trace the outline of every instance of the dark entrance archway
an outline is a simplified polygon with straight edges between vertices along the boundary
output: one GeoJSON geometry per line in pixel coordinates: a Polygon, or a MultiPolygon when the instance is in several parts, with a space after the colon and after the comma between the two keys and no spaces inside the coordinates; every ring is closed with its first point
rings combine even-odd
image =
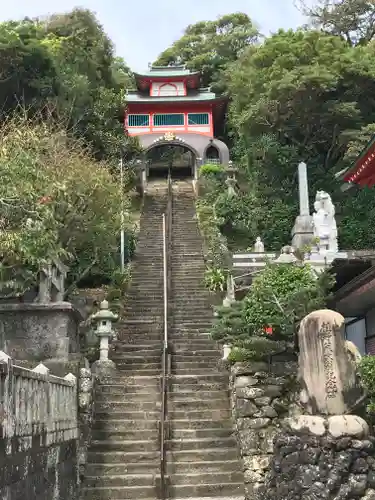
{"type": "Polygon", "coordinates": [[[145,150],[145,160],[147,167],[147,179],[166,178],[170,172],[172,178],[194,178],[197,158],[197,153],[189,146],[180,142],[169,141],[162,142],[158,141],[145,150]]]}

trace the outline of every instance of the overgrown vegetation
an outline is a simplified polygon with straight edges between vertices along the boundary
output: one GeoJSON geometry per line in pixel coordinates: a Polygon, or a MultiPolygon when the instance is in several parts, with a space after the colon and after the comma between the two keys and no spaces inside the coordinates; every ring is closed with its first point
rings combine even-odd
{"type": "Polygon", "coordinates": [[[221,307],[217,309],[217,316],[212,332],[213,339],[220,343],[232,345],[231,361],[240,361],[252,359],[263,359],[278,352],[293,352],[295,348],[295,335],[304,316],[313,311],[325,307],[333,281],[333,277],[325,272],[317,277],[311,267],[307,264],[294,265],[269,263],[261,272],[254,277],[252,285],[245,298],[229,307],[221,307]]]}
{"type": "Polygon", "coordinates": [[[362,385],[367,394],[368,399],[367,408],[367,412],[371,415],[374,420],[375,416],[375,356],[364,356],[361,360],[359,367],[359,371],[362,385]]]}
{"type": "MultiPolygon", "coordinates": [[[[113,176],[107,163],[96,161],[78,140],[67,136],[64,130],[46,122],[33,123],[26,118],[16,117],[5,122],[0,130],[0,230],[0,287],[6,292],[20,294],[35,283],[37,273],[49,258],[58,257],[70,266],[69,280],[71,289],[90,275],[91,279],[109,282],[118,265],[121,193],[118,184],[113,176]]],[[[129,223],[127,232],[131,235],[131,227],[129,223]]]]}

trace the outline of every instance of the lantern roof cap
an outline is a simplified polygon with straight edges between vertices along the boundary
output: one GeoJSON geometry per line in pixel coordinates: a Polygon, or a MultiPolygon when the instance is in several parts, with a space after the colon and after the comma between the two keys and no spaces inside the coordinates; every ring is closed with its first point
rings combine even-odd
{"type": "Polygon", "coordinates": [[[109,320],[113,322],[117,321],[118,319],[118,315],[113,313],[109,308],[109,304],[107,300],[103,300],[100,305],[100,310],[92,316],[93,321],[109,320]]]}

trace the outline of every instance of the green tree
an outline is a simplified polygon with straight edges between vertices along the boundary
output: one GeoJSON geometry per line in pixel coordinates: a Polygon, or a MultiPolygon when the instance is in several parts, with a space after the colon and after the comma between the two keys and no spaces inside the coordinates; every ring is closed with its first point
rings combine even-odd
{"type": "Polygon", "coordinates": [[[76,9],[64,14],[55,14],[45,19],[27,20],[0,24],[0,61],[2,80],[0,87],[0,93],[5,104],[2,109],[3,116],[21,104],[24,112],[38,114],[43,109],[43,116],[51,115],[60,122],[76,137],[83,140],[99,160],[112,157],[117,159],[127,146],[124,136],[123,121],[125,101],[125,88],[131,87],[132,77],[129,69],[121,58],[115,58],[113,45],[93,13],[83,9],[76,9]]]}
{"type": "Polygon", "coordinates": [[[251,288],[244,299],[232,307],[222,307],[218,309],[218,314],[212,332],[213,338],[221,343],[227,343],[235,348],[232,356],[232,360],[261,359],[274,353],[294,350],[294,337],[298,329],[300,321],[308,314],[314,310],[324,307],[333,283],[333,278],[329,274],[323,273],[317,277],[309,265],[293,265],[287,264],[277,265],[270,262],[266,268],[254,277],[251,288]]]}
{"type": "Polygon", "coordinates": [[[231,62],[236,61],[246,48],[258,42],[260,33],[246,13],[235,13],[223,16],[214,21],[203,21],[187,27],[183,36],[160,55],[154,64],[161,65],[178,65],[185,64],[190,70],[202,71],[202,84],[206,87],[212,85],[214,90],[221,91],[225,89],[225,82],[222,78],[222,72],[231,62]]]}
{"type": "Polygon", "coordinates": [[[371,0],[319,0],[311,6],[307,6],[304,0],[300,0],[300,4],[305,15],[307,15],[313,26],[321,28],[329,33],[343,37],[349,45],[363,45],[373,40],[375,33],[375,3],[371,0]]]}
{"type": "Polygon", "coordinates": [[[96,162],[76,140],[69,138],[63,130],[44,123],[32,124],[26,118],[7,121],[0,131],[0,174],[2,181],[0,188],[0,286],[21,293],[35,282],[37,272],[49,257],[60,257],[71,266],[70,282],[78,282],[89,273],[100,274],[108,277],[118,264],[118,236],[120,227],[119,210],[121,195],[118,184],[109,172],[108,164],[96,162]]]}

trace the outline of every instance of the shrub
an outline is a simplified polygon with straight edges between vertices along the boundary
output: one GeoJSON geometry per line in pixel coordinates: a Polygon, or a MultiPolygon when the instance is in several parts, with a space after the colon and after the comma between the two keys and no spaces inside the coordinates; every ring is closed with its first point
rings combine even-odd
{"type": "Polygon", "coordinates": [[[368,396],[367,412],[375,416],[375,356],[364,356],[361,360],[359,367],[359,371],[362,385],[366,392],[368,396]]]}
{"type": "Polygon", "coordinates": [[[303,317],[314,310],[324,307],[333,283],[333,277],[326,273],[316,276],[309,265],[292,265],[288,264],[280,265],[269,263],[265,269],[254,278],[251,288],[243,300],[234,304],[230,308],[222,307],[217,310],[218,315],[212,330],[212,337],[221,343],[226,343],[238,348],[234,353],[254,359],[259,359],[277,352],[294,350],[294,336],[303,317]]]}
{"type": "Polygon", "coordinates": [[[0,176],[2,181],[0,185],[0,288],[20,294],[35,282],[37,273],[48,257],[60,257],[71,267],[70,282],[77,283],[91,273],[109,276],[117,266],[119,244],[121,195],[117,181],[110,173],[108,164],[96,162],[77,141],[69,140],[63,129],[44,123],[34,124],[25,119],[10,119],[0,130],[0,176]]]}

